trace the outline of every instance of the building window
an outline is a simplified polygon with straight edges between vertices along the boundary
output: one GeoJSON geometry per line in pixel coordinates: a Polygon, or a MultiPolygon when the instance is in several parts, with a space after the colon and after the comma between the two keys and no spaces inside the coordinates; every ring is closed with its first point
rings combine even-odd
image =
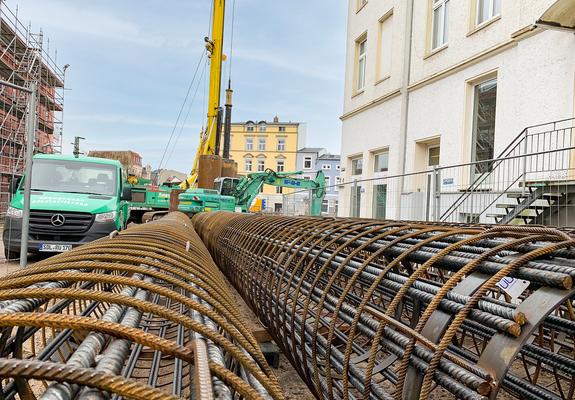
{"type": "Polygon", "coordinates": [[[265,151],[266,149],[266,139],[264,138],[259,138],[258,141],[258,150],[261,151],[265,151]]]}
{"type": "Polygon", "coordinates": [[[327,200],[323,200],[322,202],[321,209],[321,213],[324,214],[328,214],[329,212],[329,201],[327,200]]]}
{"type": "Polygon", "coordinates": [[[378,80],[386,79],[385,78],[391,75],[391,65],[393,37],[393,14],[390,12],[380,20],[379,27],[379,41],[378,58],[377,62],[378,66],[378,80]]]}
{"type": "Polygon", "coordinates": [[[277,151],[285,151],[285,139],[278,139],[277,146],[277,151]]]}
{"type": "Polygon", "coordinates": [[[276,171],[279,172],[284,172],[285,170],[285,162],[282,160],[278,160],[276,166],[276,171]]]}
{"type": "Polygon", "coordinates": [[[434,147],[430,147],[428,150],[428,166],[430,167],[439,166],[440,162],[440,149],[439,145],[434,147]]]}
{"type": "Polygon", "coordinates": [[[388,166],[389,152],[385,151],[375,154],[374,159],[374,172],[384,172],[388,171],[388,166]]]}
{"type": "Polygon", "coordinates": [[[325,185],[328,190],[330,190],[331,184],[331,178],[330,176],[326,176],[325,179],[325,185]]]}
{"type": "Polygon", "coordinates": [[[352,175],[361,175],[363,172],[363,159],[361,158],[355,158],[357,159],[353,159],[351,163],[352,165],[352,175]]]}
{"type": "Polygon", "coordinates": [[[249,132],[254,132],[254,128],[255,128],[253,123],[247,123],[246,126],[246,131],[249,132]]]}
{"type": "Polygon", "coordinates": [[[325,170],[329,170],[331,169],[331,165],[329,164],[322,164],[322,169],[325,170]]]}
{"type": "Polygon", "coordinates": [[[449,5],[449,0],[433,0],[433,8],[432,49],[435,49],[440,47],[447,43],[448,37],[448,27],[449,5]]]}
{"type": "Polygon", "coordinates": [[[333,191],[339,191],[339,186],[337,186],[341,184],[341,179],[338,175],[336,178],[335,176],[335,185],[333,187],[333,191]]]}
{"type": "Polygon", "coordinates": [[[246,138],[245,147],[246,150],[248,151],[252,151],[253,149],[253,138],[246,138]]]}
{"type": "Polygon", "coordinates": [[[304,162],[303,169],[308,170],[312,169],[312,157],[304,157],[304,162]]]}
{"type": "Polygon", "coordinates": [[[357,185],[354,185],[351,189],[351,199],[350,206],[351,204],[350,212],[350,216],[356,218],[360,216],[361,193],[361,187],[357,185]]]}
{"type": "Polygon", "coordinates": [[[373,218],[378,219],[386,219],[386,208],[387,184],[380,184],[378,185],[374,185],[373,196],[373,218]]]}
{"type": "Polygon", "coordinates": [[[340,167],[339,163],[337,166],[336,164],[336,170],[338,170],[339,171],[341,167],[340,167]]]}
{"type": "Polygon", "coordinates": [[[284,132],[286,131],[286,127],[284,126],[279,126],[278,129],[279,132],[284,132]]]}
{"type": "Polygon", "coordinates": [[[277,186],[276,189],[276,194],[282,194],[283,192],[283,187],[279,186],[277,186]]]}
{"type": "Polygon", "coordinates": [[[265,160],[259,159],[257,162],[257,171],[260,172],[264,172],[265,170],[265,160]]]}
{"type": "Polygon", "coordinates": [[[267,126],[264,122],[260,122],[258,125],[258,131],[261,132],[266,132],[267,128],[267,126]]]}
{"type": "Polygon", "coordinates": [[[252,159],[245,159],[244,170],[247,172],[251,172],[252,170],[252,159]]]}
{"type": "MultiPolygon", "coordinates": [[[[494,144],[495,124],[496,110],[497,80],[493,79],[475,86],[475,94],[473,124],[473,135],[472,162],[476,162],[493,159],[494,155],[494,144]]],[[[491,170],[491,163],[476,163],[475,173],[479,174],[487,172],[491,170]]]]}
{"type": "Polygon", "coordinates": [[[365,37],[356,43],[357,48],[356,53],[357,51],[357,62],[356,64],[357,72],[356,91],[360,91],[364,89],[365,85],[366,65],[367,59],[366,61],[367,51],[367,39],[365,37]]]}
{"type": "Polygon", "coordinates": [[[497,16],[501,14],[501,0],[477,0],[477,19],[476,23],[479,25],[492,19],[497,16]]]}

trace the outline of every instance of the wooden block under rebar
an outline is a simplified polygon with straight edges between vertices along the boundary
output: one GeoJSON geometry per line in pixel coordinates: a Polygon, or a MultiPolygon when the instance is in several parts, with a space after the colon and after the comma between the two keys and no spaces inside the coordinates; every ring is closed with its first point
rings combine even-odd
{"type": "Polygon", "coordinates": [[[270,342],[274,339],[272,337],[267,330],[262,327],[258,328],[254,328],[252,329],[252,333],[258,343],[270,342]]]}

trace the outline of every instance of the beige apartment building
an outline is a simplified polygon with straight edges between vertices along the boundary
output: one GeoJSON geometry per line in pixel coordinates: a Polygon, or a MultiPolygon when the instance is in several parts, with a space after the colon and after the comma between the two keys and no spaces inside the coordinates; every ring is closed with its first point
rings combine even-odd
{"type": "MultiPolygon", "coordinates": [[[[344,109],[342,117],[342,185],[339,192],[339,215],[416,220],[438,218],[457,198],[456,193],[471,185],[480,173],[489,173],[492,169],[479,165],[467,168],[467,172],[442,170],[440,176],[398,177],[400,175],[463,163],[478,163],[501,156],[526,127],[575,117],[575,34],[567,29],[551,29],[542,21],[550,7],[555,7],[555,14],[573,18],[575,1],[568,0],[349,0],[344,109]],[[452,197],[442,195],[451,189],[452,197]]],[[[486,207],[484,211],[454,212],[451,221],[484,221],[490,211],[486,207]]],[[[573,130],[573,120],[566,122],[567,129],[573,130]]]]}
{"type": "MultiPolygon", "coordinates": [[[[276,115],[271,122],[265,121],[249,121],[238,123],[232,123],[231,130],[230,157],[238,163],[238,174],[245,175],[255,172],[264,172],[267,168],[280,172],[296,171],[296,158],[297,150],[305,145],[306,131],[306,124],[297,122],[281,122],[276,115]]],[[[257,197],[266,200],[266,211],[280,212],[283,204],[283,194],[290,194],[292,190],[285,188],[278,188],[264,185],[262,193],[257,197]]]]}

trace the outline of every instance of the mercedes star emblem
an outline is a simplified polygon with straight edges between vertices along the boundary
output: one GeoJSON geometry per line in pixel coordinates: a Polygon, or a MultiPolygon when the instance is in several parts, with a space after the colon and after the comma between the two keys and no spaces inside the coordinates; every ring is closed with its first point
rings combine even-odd
{"type": "Polygon", "coordinates": [[[65,222],[65,217],[61,214],[54,214],[51,218],[51,222],[53,226],[58,227],[62,226],[65,222]]]}

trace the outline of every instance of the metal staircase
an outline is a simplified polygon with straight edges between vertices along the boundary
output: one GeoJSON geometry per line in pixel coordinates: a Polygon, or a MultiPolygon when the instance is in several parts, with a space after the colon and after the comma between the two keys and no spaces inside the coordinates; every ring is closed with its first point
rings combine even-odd
{"type": "Polygon", "coordinates": [[[477,170],[486,171],[475,176],[470,184],[454,199],[449,201],[449,205],[439,220],[446,222],[464,222],[463,217],[470,218],[475,222],[492,223],[494,218],[497,224],[519,224],[542,223],[543,219],[557,213],[560,205],[567,204],[569,195],[575,192],[575,183],[575,117],[525,128],[494,160],[483,161],[480,169],[478,163],[471,165],[472,171],[477,170]]]}
{"type": "Polygon", "coordinates": [[[489,213],[485,215],[489,218],[494,218],[496,223],[501,224],[521,225],[535,223],[541,223],[545,217],[549,218],[556,210],[554,209],[565,203],[567,196],[567,190],[555,191],[559,188],[554,188],[547,183],[530,182],[526,184],[527,191],[507,192],[501,203],[496,203],[496,209],[505,211],[502,213],[489,213]]]}

